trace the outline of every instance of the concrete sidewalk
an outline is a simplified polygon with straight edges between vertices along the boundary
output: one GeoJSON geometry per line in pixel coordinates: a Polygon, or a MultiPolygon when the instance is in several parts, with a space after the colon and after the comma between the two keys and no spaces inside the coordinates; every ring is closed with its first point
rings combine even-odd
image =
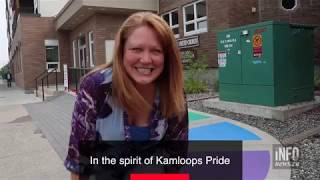
{"type": "MultiPolygon", "coordinates": [[[[222,137],[228,137],[234,140],[243,140],[243,158],[244,156],[243,167],[244,179],[261,179],[278,180],[283,180],[290,179],[290,169],[276,169],[272,168],[272,148],[274,144],[279,144],[281,143],[268,134],[256,128],[237,121],[196,111],[189,109],[190,126],[189,137],[192,140],[222,140],[216,138],[217,136],[222,137]],[[191,114],[195,114],[202,115],[202,119],[192,121],[191,114]],[[247,139],[246,135],[242,136],[243,134],[247,134],[249,133],[257,137],[253,139],[247,139]],[[255,167],[255,171],[251,169],[255,167]]],[[[61,158],[65,157],[68,143],[71,126],[71,116],[74,104],[75,98],[74,96],[67,94],[63,94],[50,101],[47,101],[42,103],[28,104],[24,105],[37,124],[37,125],[44,133],[50,143],[61,158]]]]}
{"type": "Polygon", "coordinates": [[[35,122],[31,118],[25,108],[22,104],[41,102],[41,99],[37,98],[33,94],[26,95],[22,90],[15,88],[13,83],[13,88],[7,88],[5,83],[0,79],[0,144],[1,142],[0,151],[0,179],[33,179],[69,179],[69,173],[65,169],[62,161],[49,143],[45,136],[42,134],[40,129],[35,126],[35,122]]]}
{"type": "MultiPolygon", "coordinates": [[[[0,141],[6,142],[8,147],[2,151],[5,155],[4,157],[11,157],[4,152],[15,152],[16,154],[12,158],[13,163],[7,162],[11,167],[12,171],[5,171],[4,167],[0,165],[0,174],[4,174],[9,178],[16,177],[9,175],[15,170],[22,166],[30,167],[30,170],[19,175],[19,177],[37,177],[34,179],[45,177],[45,179],[51,178],[56,179],[68,179],[68,172],[62,167],[62,160],[66,157],[67,148],[71,126],[71,116],[75,100],[75,96],[65,93],[49,101],[40,102],[28,97],[31,102],[39,102],[37,103],[25,103],[24,105],[6,106],[2,107],[2,110],[7,117],[3,121],[4,126],[11,129],[16,128],[15,131],[6,131],[0,141]],[[19,159],[25,159],[25,165],[17,166],[19,159]],[[29,152],[31,158],[27,160],[25,155],[29,152]],[[18,138],[5,137],[6,133],[18,138]],[[39,129],[37,130],[32,129],[33,124],[39,129]],[[24,139],[23,144],[17,139],[24,139]],[[21,125],[23,130],[18,127],[11,127],[21,125]],[[19,146],[20,150],[12,151],[19,146]],[[12,144],[12,139],[17,142],[12,144]],[[39,132],[43,132],[43,134],[36,134],[39,132]],[[31,176],[26,176],[29,172],[31,176]],[[19,132],[23,134],[18,136],[19,132]],[[41,170],[42,174],[37,171],[41,170]],[[35,169],[31,168],[39,167],[35,169]]],[[[281,144],[277,140],[268,134],[256,128],[237,121],[213,115],[195,111],[189,109],[190,127],[189,136],[191,140],[239,140],[243,141],[243,175],[244,179],[265,179],[280,180],[290,179],[290,169],[276,169],[272,168],[272,148],[274,144],[281,144]],[[197,120],[192,120],[191,116],[203,117],[197,120]]],[[[12,102],[24,102],[20,98],[12,102]]],[[[15,97],[5,97],[8,100],[15,97]]],[[[13,94],[14,90],[6,93],[13,94]]]]}
{"type": "Polygon", "coordinates": [[[25,94],[23,90],[16,87],[14,82],[13,84],[12,82],[12,86],[11,88],[7,88],[6,81],[1,79],[0,80],[0,108],[1,106],[16,105],[26,104],[30,103],[41,102],[41,99],[36,97],[34,94],[25,94]]]}

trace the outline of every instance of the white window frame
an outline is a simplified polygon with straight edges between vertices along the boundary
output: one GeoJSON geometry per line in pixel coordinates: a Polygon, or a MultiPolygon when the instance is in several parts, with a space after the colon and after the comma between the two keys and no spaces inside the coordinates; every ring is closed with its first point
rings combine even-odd
{"type": "Polygon", "coordinates": [[[77,45],[77,40],[73,40],[72,44],[73,48],[73,67],[77,68],[75,67],[77,67],[76,58],[76,53],[77,47],[76,49],[77,45]]]}
{"type": "Polygon", "coordinates": [[[93,51],[92,47],[94,44],[94,40],[95,39],[91,38],[91,34],[93,38],[93,33],[91,30],[88,35],[89,35],[89,53],[90,67],[94,67],[93,58],[94,58],[93,55],[93,51]]]}
{"type": "MultiPolygon", "coordinates": [[[[81,50],[87,51],[87,43],[86,38],[83,34],[83,36],[79,36],[78,40],[77,38],[78,50],[78,60],[77,58],[78,62],[78,66],[79,68],[83,68],[82,65],[81,58],[80,60],[81,54],[81,50]],[[82,46],[80,42],[80,40],[81,42],[81,38],[85,38],[85,42],[82,46]]],[[[87,52],[85,52],[86,57],[85,55],[85,57],[83,57],[85,61],[87,61],[87,52]]]]}
{"type": "Polygon", "coordinates": [[[114,51],[115,44],[115,40],[105,40],[105,58],[106,64],[108,64],[112,62],[113,55],[114,51]]]}
{"type": "MultiPolygon", "coordinates": [[[[47,68],[48,72],[52,70],[52,68],[48,68],[48,65],[53,64],[57,64],[57,72],[60,72],[60,54],[59,45],[59,41],[57,40],[45,40],[45,47],[48,46],[57,46],[58,48],[58,62],[46,62],[46,70],[47,68]]],[[[46,58],[46,56],[44,57],[46,58]]],[[[44,60],[46,61],[46,59],[44,60]]]]}
{"type": "MultiPolygon", "coordinates": [[[[179,17],[179,14],[178,9],[173,9],[175,10],[172,10],[166,13],[165,13],[161,16],[164,20],[164,16],[167,15],[169,15],[169,25],[171,29],[178,28],[178,31],[179,29],[179,20],[178,20],[178,24],[174,25],[172,25],[172,13],[176,11],[177,11],[178,15],[178,19],[179,17]]],[[[179,34],[174,34],[175,38],[179,38],[180,37],[180,30],[179,33],[179,34]]]]}
{"type": "MultiPolygon", "coordinates": [[[[206,1],[204,0],[200,0],[186,5],[182,7],[183,11],[183,15],[184,31],[184,36],[188,36],[196,34],[204,33],[208,31],[208,26],[207,15],[203,17],[199,18],[197,18],[197,13],[196,4],[202,2],[206,1]],[[194,19],[187,22],[186,21],[186,15],[185,8],[190,6],[193,6],[194,12],[194,19]],[[198,22],[203,21],[206,20],[207,22],[207,27],[202,29],[198,29],[198,22]],[[195,30],[187,32],[186,31],[186,26],[190,24],[194,24],[195,30]]],[[[207,1],[206,4],[206,13],[208,13],[207,8],[207,1]]]]}
{"type": "MultiPolygon", "coordinates": [[[[78,47],[77,45],[78,49],[77,47],[78,52],[78,56],[77,61],[78,59],[78,64],[79,68],[81,68],[81,64],[80,59],[81,55],[80,57],[80,51],[81,47],[80,42],[80,38],[77,39],[77,43],[78,47]]],[[[83,46],[83,45],[82,44],[82,46],[83,46]]]]}

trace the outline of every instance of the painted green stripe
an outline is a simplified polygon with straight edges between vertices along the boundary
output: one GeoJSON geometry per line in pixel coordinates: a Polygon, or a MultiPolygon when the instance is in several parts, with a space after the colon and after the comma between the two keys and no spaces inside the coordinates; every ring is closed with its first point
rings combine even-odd
{"type": "Polygon", "coordinates": [[[207,116],[199,114],[192,112],[188,112],[189,120],[190,122],[204,119],[209,118],[209,116],[207,116]]]}

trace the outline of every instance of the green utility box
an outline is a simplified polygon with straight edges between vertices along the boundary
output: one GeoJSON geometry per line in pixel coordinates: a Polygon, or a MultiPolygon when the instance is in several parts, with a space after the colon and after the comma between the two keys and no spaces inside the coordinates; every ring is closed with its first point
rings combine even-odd
{"type": "Polygon", "coordinates": [[[314,88],[313,81],[314,74],[313,31],[314,27],[310,26],[292,24],[281,22],[269,21],[225,30],[217,34],[218,61],[219,67],[219,91],[221,100],[228,101],[269,106],[277,106],[299,102],[312,100],[314,98],[313,89],[314,88]]]}

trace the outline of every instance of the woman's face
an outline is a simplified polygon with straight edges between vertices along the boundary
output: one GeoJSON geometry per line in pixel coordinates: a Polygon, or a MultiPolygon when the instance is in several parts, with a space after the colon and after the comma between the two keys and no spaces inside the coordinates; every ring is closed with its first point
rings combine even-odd
{"type": "Polygon", "coordinates": [[[124,65],[125,69],[131,78],[132,78],[136,85],[146,85],[153,84],[155,80],[159,77],[163,70],[164,66],[164,54],[162,46],[155,31],[151,28],[147,26],[142,26],[135,29],[129,36],[124,46],[124,65]]]}

